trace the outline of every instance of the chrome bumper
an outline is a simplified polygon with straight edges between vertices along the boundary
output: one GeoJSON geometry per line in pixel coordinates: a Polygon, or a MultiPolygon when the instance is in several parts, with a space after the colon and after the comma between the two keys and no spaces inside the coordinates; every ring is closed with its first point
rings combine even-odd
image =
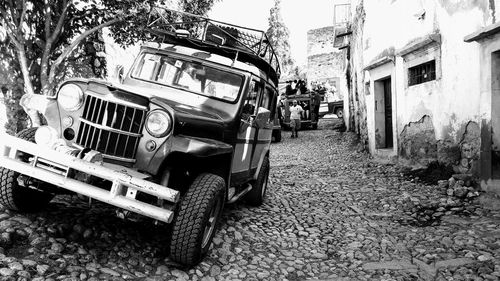
{"type": "Polygon", "coordinates": [[[117,166],[121,169],[115,169],[101,165],[88,162],[41,146],[3,133],[0,137],[0,151],[3,152],[0,157],[0,166],[7,168],[28,176],[95,199],[160,221],[170,223],[174,215],[172,211],[136,200],[130,195],[140,191],[170,202],[175,203],[179,201],[180,196],[179,191],[142,179],[146,176],[135,172],[133,176],[125,167],[117,166]],[[112,187],[109,191],[68,177],[68,172],[62,174],[60,169],[49,169],[51,165],[61,168],[70,169],[104,179],[112,182],[112,187]],[[32,163],[23,162],[16,157],[18,152],[24,152],[34,156],[32,163]]]}

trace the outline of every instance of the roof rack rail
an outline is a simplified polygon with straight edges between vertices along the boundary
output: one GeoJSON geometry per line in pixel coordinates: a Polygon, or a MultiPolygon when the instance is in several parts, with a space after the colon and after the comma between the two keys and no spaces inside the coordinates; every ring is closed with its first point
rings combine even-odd
{"type": "Polygon", "coordinates": [[[278,58],[266,34],[262,31],[226,23],[210,19],[202,16],[155,6],[151,8],[145,30],[163,38],[164,41],[179,43],[184,41],[195,45],[200,43],[223,49],[229,51],[235,51],[236,58],[240,55],[247,54],[246,59],[252,62],[258,60],[265,62],[275,73],[278,80],[281,73],[278,58]]]}

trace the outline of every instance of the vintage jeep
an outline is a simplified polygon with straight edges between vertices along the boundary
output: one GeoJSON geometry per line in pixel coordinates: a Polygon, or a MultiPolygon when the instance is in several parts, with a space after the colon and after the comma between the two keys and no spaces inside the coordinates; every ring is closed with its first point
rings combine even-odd
{"type": "Polygon", "coordinates": [[[113,83],[96,80],[75,79],[64,82],[55,97],[33,96],[25,98],[25,107],[39,110],[46,118],[49,125],[22,131],[16,137],[2,136],[2,157],[0,161],[0,201],[5,207],[20,211],[36,211],[48,204],[54,195],[66,192],[77,193],[118,207],[121,215],[140,214],[165,223],[171,223],[170,256],[176,262],[189,266],[197,264],[207,253],[224,205],[243,198],[251,205],[259,206],[263,202],[268,184],[270,144],[277,99],[277,85],[280,72],[278,60],[264,32],[238,27],[185,13],[182,17],[194,17],[200,25],[200,37],[195,37],[182,27],[182,23],[170,23],[165,15],[174,11],[157,9],[145,30],[151,33],[156,42],[144,44],[129,73],[119,72],[120,82],[113,83]]]}

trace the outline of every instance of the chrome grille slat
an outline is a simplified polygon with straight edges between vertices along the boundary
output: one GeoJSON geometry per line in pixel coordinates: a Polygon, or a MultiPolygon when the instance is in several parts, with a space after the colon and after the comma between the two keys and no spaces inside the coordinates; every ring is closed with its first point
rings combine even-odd
{"type": "Polygon", "coordinates": [[[84,119],[80,119],[80,121],[84,123],[93,127],[106,130],[112,132],[120,134],[133,136],[138,137],[142,136],[141,135],[140,133],[136,133],[124,131],[112,128],[112,127],[100,125],[101,124],[94,123],[84,119]]]}
{"type": "Polygon", "coordinates": [[[107,100],[91,95],[86,95],[82,117],[76,140],[77,144],[101,152],[105,158],[132,163],[134,161],[145,120],[146,113],[142,106],[134,107],[113,102],[115,100],[107,100]]]}
{"type": "Polygon", "coordinates": [[[133,126],[135,121],[136,109],[133,109],[133,112],[130,124],[128,131],[131,132],[133,132],[133,126]]]}

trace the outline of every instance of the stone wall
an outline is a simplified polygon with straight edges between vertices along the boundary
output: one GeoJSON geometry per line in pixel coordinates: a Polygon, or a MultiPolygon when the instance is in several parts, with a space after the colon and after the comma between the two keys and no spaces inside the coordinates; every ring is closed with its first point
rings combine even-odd
{"type": "Polygon", "coordinates": [[[345,57],[342,51],[337,50],[334,46],[334,27],[331,26],[310,30],[307,32],[307,52],[308,56],[307,67],[307,74],[306,76],[309,83],[320,82],[327,82],[331,85],[335,85],[339,93],[339,97],[343,99],[344,95],[347,91],[344,71],[345,67],[345,57]]]}
{"type": "Polygon", "coordinates": [[[331,53],[337,50],[333,46],[334,40],[334,28],[335,27],[331,26],[321,28],[309,30],[307,33],[307,52],[308,56],[312,56],[320,54],[331,53]]]}
{"type": "Polygon", "coordinates": [[[480,128],[478,122],[470,121],[462,125],[459,131],[458,142],[450,138],[446,138],[441,140],[437,140],[433,123],[431,116],[425,115],[418,121],[407,124],[399,135],[399,156],[413,161],[417,163],[426,165],[437,160],[442,165],[453,167],[454,172],[464,174],[479,174],[480,143],[480,128]]]}
{"type": "Polygon", "coordinates": [[[411,122],[405,126],[399,137],[399,155],[408,159],[412,159],[427,164],[437,159],[437,143],[434,128],[431,117],[426,115],[416,122],[411,122]]]}
{"type": "Polygon", "coordinates": [[[332,52],[330,53],[320,54],[308,56],[308,66],[307,79],[311,82],[315,81],[320,82],[326,81],[331,82],[335,81],[335,85],[338,89],[340,85],[340,80],[343,75],[344,64],[345,58],[341,52],[332,52]]]}

